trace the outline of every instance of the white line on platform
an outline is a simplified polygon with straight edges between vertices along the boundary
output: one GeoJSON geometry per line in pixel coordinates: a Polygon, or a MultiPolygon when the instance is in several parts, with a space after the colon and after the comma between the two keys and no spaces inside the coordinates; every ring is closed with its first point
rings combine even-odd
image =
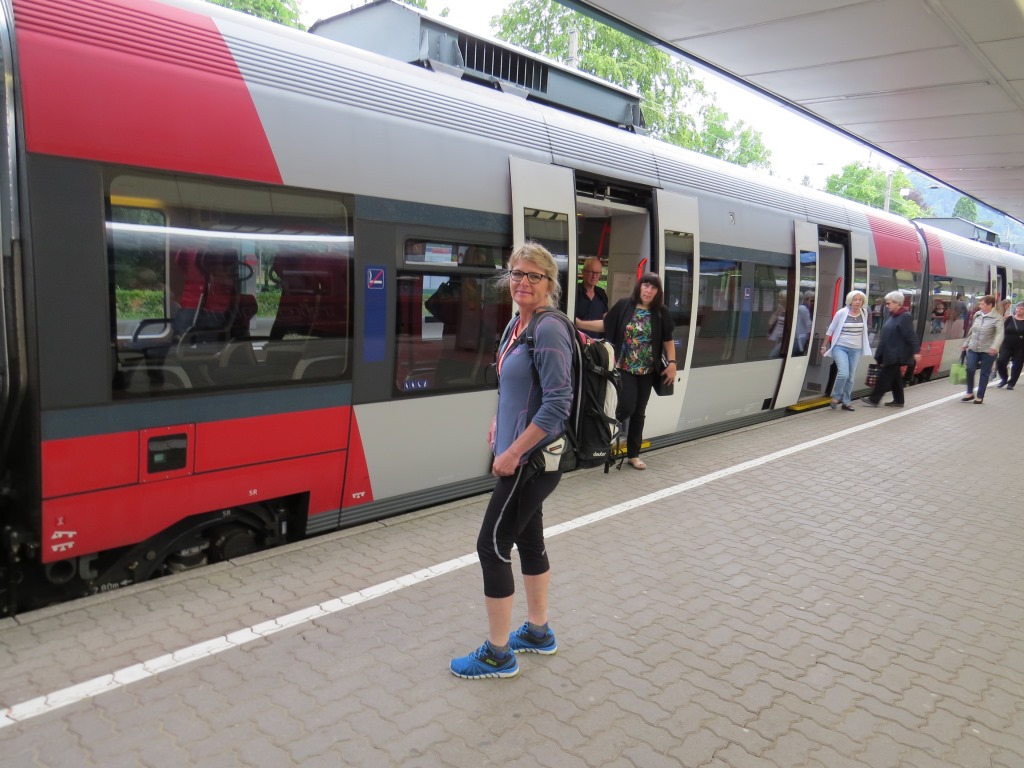
{"type": "MultiPolygon", "coordinates": [[[[472,553],[309,607],[136,664],[0,710],[0,728],[7,727],[120,688],[201,659],[207,658],[269,636],[286,629],[290,629],[458,570],[478,562],[477,554],[472,553]]],[[[958,393],[768,454],[574,519],[545,529],[545,536],[550,538],[722,479],[930,408],[963,396],[958,393]]]]}

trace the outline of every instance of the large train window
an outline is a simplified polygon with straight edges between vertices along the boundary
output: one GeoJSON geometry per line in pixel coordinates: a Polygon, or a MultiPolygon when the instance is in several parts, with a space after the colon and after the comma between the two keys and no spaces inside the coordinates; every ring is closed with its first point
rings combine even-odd
{"type": "Polygon", "coordinates": [[[953,276],[935,275],[931,277],[930,291],[925,311],[927,312],[926,338],[940,340],[947,339],[954,340],[966,337],[974,314],[978,308],[978,302],[987,292],[988,286],[986,282],[953,276]]]}
{"type": "Polygon", "coordinates": [[[877,343],[877,335],[881,327],[888,318],[889,313],[884,301],[884,296],[891,291],[900,290],[904,295],[904,304],[911,312],[915,327],[923,310],[919,287],[922,277],[921,273],[908,270],[879,267],[874,267],[871,271],[868,295],[872,310],[872,328],[871,343],[874,347],[877,343]]]}
{"type": "Polygon", "coordinates": [[[681,370],[686,357],[691,320],[693,285],[694,238],[692,233],[679,232],[666,230],[664,234],[665,262],[665,299],[674,323],[673,339],[677,348],[676,356],[681,370]]]}
{"type": "Polygon", "coordinates": [[[399,271],[395,353],[395,393],[406,395],[449,392],[486,387],[486,370],[493,361],[496,342],[512,314],[509,290],[500,280],[510,249],[496,246],[411,239],[405,242],[404,257],[406,269],[399,271]]]}
{"type": "Polygon", "coordinates": [[[703,244],[698,287],[698,311],[692,365],[696,368],[781,357],[785,346],[786,319],[785,314],[787,280],[792,256],[707,243],[703,244]]]}
{"type": "Polygon", "coordinates": [[[352,231],[350,198],[277,188],[138,173],[111,174],[107,182],[107,237],[111,279],[112,339],[118,357],[112,391],[119,397],[337,379],[349,376],[351,349],[352,231]]]}

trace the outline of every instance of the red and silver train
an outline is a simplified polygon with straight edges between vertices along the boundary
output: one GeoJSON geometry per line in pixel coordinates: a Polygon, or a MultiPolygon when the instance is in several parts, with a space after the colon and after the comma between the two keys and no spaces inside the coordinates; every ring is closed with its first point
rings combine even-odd
{"type": "Polygon", "coordinates": [[[662,274],[676,325],[679,373],[673,396],[651,400],[645,435],[655,447],[770,417],[827,391],[830,365],[815,355],[835,305],[855,286],[875,300],[896,287],[906,292],[923,339],[922,378],[949,370],[976,298],[989,292],[1018,299],[1024,288],[1024,258],[802,187],[790,186],[555,107],[191,0],[0,0],[2,84],[0,418],[0,615],[110,589],[316,534],[485,491],[492,485],[485,439],[497,398],[485,375],[512,304],[498,281],[513,244],[535,238],[559,256],[567,311],[572,312],[577,271],[584,256],[602,256],[612,299],[629,293],[641,264],[662,274]],[[781,302],[788,318],[782,338],[769,332],[769,318],[781,302]],[[801,304],[812,314],[811,339],[795,332],[801,304]]]}

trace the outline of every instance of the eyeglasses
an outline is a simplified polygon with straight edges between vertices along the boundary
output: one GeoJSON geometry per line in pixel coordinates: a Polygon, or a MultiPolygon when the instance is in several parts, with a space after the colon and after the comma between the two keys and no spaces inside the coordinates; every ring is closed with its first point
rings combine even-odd
{"type": "Polygon", "coordinates": [[[601,275],[603,271],[601,270],[584,270],[584,274],[596,275],[599,276],[601,275]]]}
{"type": "Polygon", "coordinates": [[[526,277],[531,285],[537,285],[543,279],[550,279],[548,276],[542,273],[527,272],[520,270],[511,270],[508,275],[513,282],[520,282],[526,277]]]}

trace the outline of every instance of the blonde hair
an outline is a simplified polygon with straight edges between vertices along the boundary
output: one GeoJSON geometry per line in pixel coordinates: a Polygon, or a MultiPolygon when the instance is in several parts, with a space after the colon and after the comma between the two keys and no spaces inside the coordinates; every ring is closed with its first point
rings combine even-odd
{"type": "Polygon", "coordinates": [[[849,292],[846,296],[845,303],[848,307],[851,305],[853,300],[859,295],[862,299],[866,306],[868,301],[866,295],[861,290],[854,289],[849,292]]]}
{"type": "Polygon", "coordinates": [[[547,297],[548,306],[557,307],[561,294],[561,287],[558,277],[558,269],[556,261],[550,252],[542,245],[534,241],[527,241],[513,250],[508,262],[508,267],[511,271],[522,261],[528,262],[538,267],[549,279],[550,287],[547,297]]]}

